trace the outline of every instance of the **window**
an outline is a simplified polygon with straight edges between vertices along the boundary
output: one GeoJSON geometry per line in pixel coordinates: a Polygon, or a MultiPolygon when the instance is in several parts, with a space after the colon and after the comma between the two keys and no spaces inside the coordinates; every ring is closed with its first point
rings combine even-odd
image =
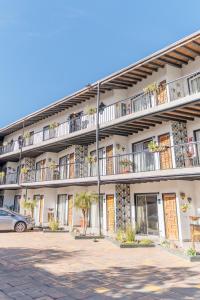
{"type": "Polygon", "coordinates": [[[8,216],[11,215],[7,212],[3,210],[0,210],[0,217],[4,216],[8,216]]]}
{"type": "Polygon", "coordinates": [[[192,94],[200,92],[200,73],[198,73],[194,75],[188,79],[189,84],[190,94],[192,94]]]}
{"type": "Polygon", "coordinates": [[[43,129],[43,138],[44,142],[46,140],[48,140],[55,137],[56,135],[56,128],[53,127],[52,129],[49,124],[47,127],[46,125],[43,129]]]}

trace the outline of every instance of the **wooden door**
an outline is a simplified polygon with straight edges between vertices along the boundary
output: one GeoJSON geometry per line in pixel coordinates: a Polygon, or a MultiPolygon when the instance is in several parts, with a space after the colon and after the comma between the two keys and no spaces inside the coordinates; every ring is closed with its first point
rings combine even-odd
{"type": "Polygon", "coordinates": [[[45,175],[46,171],[45,167],[46,161],[45,159],[43,160],[42,160],[36,163],[36,180],[39,181],[45,181],[45,175]]]}
{"type": "Polygon", "coordinates": [[[39,223],[42,224],[43,220],[43,215],[44,201],[44,196],[40,196],[39,205],[39,223]]]}
{"type": "Polygon", "coordinates": [[[72,226],[73,212],[73,195],[68,195],[68,219],[67,224],[70,226],[72,226]]]}
{"type": "Polygon", "coordinates": [[[70,162],[69,171],[69,178],[74,178],[74,153],[71,153],[69,156],[69,164],[70,162]]]}
{"type": "Polygon", "coordinates": [[[159,137],[159,145],[166,146],[167,146],[166,149],[160,152],[160,168],[163,169],[168,169],[172,168],[172,158],[170,144],[170,136],[168,133],[160,136],[159,137]]]}
{"type": "Polygon", "coordinates": [[[166,82],[165,80],[159,83],[161,84],[158,85],[157,94],[157,105],[159,105],[167,102],[167,91],[166,86],[166,82]]]}
{"type": "Polygon", "coordinates": [[[113,173],[113,145],[109,145],[111,146],[106,147],[106,175],[112,175],[113,173]]]}
{"type": "Polygon", "coordinates": [[[106,202],[107,218],[107,231],[112,232],[116,231],[115,230],[115,214],[114,199],[114,195],[107,195],[106,198],[106,202]]]}
{"type": "Polygon", "coordinates": [[[163,194],[164,215],[165,222],[165,226],[166,238],[170,240],[178,240],[178,223],[177,219],[176,200],[176,194],[163,194]]]}

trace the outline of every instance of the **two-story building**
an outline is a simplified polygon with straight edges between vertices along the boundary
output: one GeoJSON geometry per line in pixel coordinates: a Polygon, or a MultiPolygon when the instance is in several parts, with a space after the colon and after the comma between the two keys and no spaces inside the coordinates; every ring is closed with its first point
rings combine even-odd
{"type": "Polygon", "coordinates": [[[39,226],[47,226],[52,215],[57,218],[61,226],[73,227],[82,225],[82,215],[73,205],[75,194],[84,191],[99,192],[100,203],[92,206],[89,218],[90,232],[99,231],[99,222],[104,234],[109,234],[131,222],[138,233],[154,235],[173,240],[186,240],[190,238],[189,216],[200,214],[199,184],[200,172],[200,32],[197,32],[151,55],[56,102],[11,124],[0,130],[1,145],[0,152],[0,206],[6,206],[17,211],[23,212],[22,202],[26,199],[34,199],[38,202],[34,210],[35,223],[39,226]],[[100,182],[100,191],[96,188],[100,182]]]}

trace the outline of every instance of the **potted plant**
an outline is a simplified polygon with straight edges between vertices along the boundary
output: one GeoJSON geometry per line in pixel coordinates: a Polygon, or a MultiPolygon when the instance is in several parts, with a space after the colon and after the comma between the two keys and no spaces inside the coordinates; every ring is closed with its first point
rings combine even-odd
{"type": "Polygon", "coordinates": [[[94,107],[90,107],[86,108],[86,114],[90,115],[94,115],[96,112],[96,108],[94,107]]]}
{"type": "Polygon", "coordinates": [[[123,168],[123,172],[130,172],[130,167],[133,166],[133,162],[130,160],[126,158],[122,160],[120,160],[120,164],[123,168]]]}
{"type": "Polygon", "coordinates": [[[59,125],[59,123],[58,122],[54,122],[50,124],[49,127],[50,129],[54,129],[58,127],[59,125]]]}
{"type": "Polygon", "coordinates": [[[148,93],[152,94],[157,91],[158,87],[156,83],[155,82],[150,84],[145,88],[144,88],[143,92],[144,90],[144,93],[148,93]]]}
{"type": "Polygon", "coordinates": [[[5,172],[3,171],[1,171],[0,174],[0,181],[2,182],[3,181],[5,176],[5,172]]]}
{"type": "Polygon", "coordinates": [[[150,141],[148,145],[148,148],[149,152],[154,153],[158,152],[162,152],[164,151],[168,148],[170,147],[166,145],[160,145],[158,144],[154,141],[150,141]]]}
{"type": "Polygon", "coordinates": [[[76,194],[74,204],[74,206],[82,211],[83,217],[83,235],[87,236],[86,235],[86,233],[88,225],[88,219],[89,211],[91,208],[92,203],[93,203],[97,202],[98,198],[96,194],[87,192],[82,192],[78,194],[76,194]]]}
{"type": "Polygon", "coordinates": [[[52,232],[53,231],[58,231],[59,227],[59,223],[58,220],[54,219],[52,219],[51,221],[50,219],[49,226],[52,232]]]}
{"type": "Polygon", "coordinates": [[[26,167],[25,166],[21,168],[21,174],[28,174],[28,173],[30,170],[26,167]]]}
{"type": "Polygon", "coordinates": [[[86,158],[88,163],[91,164],[95,163],[97,159],[96,156],[90,156],[92,155],[89,156],[86,158]]]}
{"type": "Polygon", "coordinates": [[[188,203],[186,203],[182,205],[181,206],[180,208],[183,213],[186,213],[189,208],[190,207],[188,203]]]}

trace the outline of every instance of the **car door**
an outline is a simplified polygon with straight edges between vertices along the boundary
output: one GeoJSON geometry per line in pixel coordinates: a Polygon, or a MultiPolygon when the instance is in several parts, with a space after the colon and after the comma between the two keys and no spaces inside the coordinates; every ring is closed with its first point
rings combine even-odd
{"type": "Polygon", "coordinates": [[[8,212],[3,210],[0,210],[0,230],[13,230],[14,228],[14,219],[11,214],[11,213],[8,212]]]}

